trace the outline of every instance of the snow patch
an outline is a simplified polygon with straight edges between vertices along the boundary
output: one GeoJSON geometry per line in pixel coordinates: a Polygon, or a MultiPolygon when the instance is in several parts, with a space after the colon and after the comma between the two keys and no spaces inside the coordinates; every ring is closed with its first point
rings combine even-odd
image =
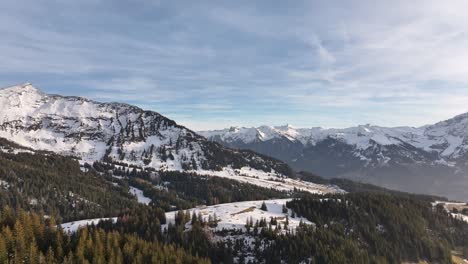
{"type": "Polygon", "coordinates": [[[68,233],[73,233],[77,231],[79,229],[86,226],[91,225],[97,225],[99,222],[108,220],[112,220],[113,224],[117,222],[117,217],[113,217],[115,218],[103,218],[89,219],[76,221],[64,223],[60,225],[63,230],[68,233]]]}
{"type": "Polygon", "coordinates": [[[143,191],[137,188],[130,186],[130,188],[129,192],[133,195],[137,197],[138,203],[144,204],[147,205],[152,201],[151,199],[145,196],[144,197],[143,191]]]}

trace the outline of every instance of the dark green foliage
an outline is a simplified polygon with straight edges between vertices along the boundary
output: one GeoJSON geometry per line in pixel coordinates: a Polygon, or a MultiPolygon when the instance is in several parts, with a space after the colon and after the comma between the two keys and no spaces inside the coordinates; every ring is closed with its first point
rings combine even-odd
{"type": "Polygon", "coordinates": [[[162,208],[167,211],[171,211],[191,208],[201,204],[210,205],[242,201],[257,200],[277,198],[287,198],[293,194],[289,193],[265,188],[224,178],[202,175],[192,173],[173,171],[164,171],[156,172],[149,170],[138,169],[127,167],[120,167],[110,164],[95,162],[93,165],[93,169],[102,174],[112,171],[113,175],[125,177],[128,184],[139,189],[143,190],[145,196],[151,198],[154,206],[162,208]]]}
{"type": "Polygon", "coordinates": [[[461,213],[468,216],[468,208],[464,208],[461,213]]]}
{"type": "Polygon", "coordinates": [[[201,175],[177,172],[162,172],[160,175],[162,181],[170,182],[167,186],[170,190],[174,190],[182,197],[194,197],[200,200],[204,204],[209,205],[242,201],[256,200],[276,198],[285,198],[290,196],[290,194],[272,189],[263,188],[257,186],[219,177],[205,176],[201,175]]]}
{"type": "MultiPolygon", "coordinates": [[[[255,241],[252,251],[257,260],[267,263],[297,263],[304,261],[314,263],[396,263],[424,260],[439,263],[450,263],[450,249],[457,248],[467,255],[468,225],[450,217],[442,206],[432,207],[430,201],[441,198],[403,193],[341,179],[325,180],[313,175],[299,174],[302,179],[328,184],[335,184],[352,193],[344,195],[331,195],[321,196],[302,193],[289,193],[268,189],[223,178],[204,176],[181,172],[159,172],[121,163],[118,167],[114,164],[99,162],[86,166],[86,172],[81,171],[78,162],[71,158],[40,152],[36,154],[0,152],[0,207],[5,209],[0,213],[0,264],[10,261],[19,262],[36,259],[46,263],[157,263],[204,263],[208,261],[193,256],[207,257],[214,263],[232,263],[235,255],[240,260],[244,259],[244,238],[215,243],[210,240],[213,234],[208,227],[217,227],[216,215],[204,220],[201,215],[191,215],[183,211],[176,211],[175,223],[160,229],[166,222],[164,211],[192,208],[200,204],[212,205],[220,203],[276,198],[301,197],[288,203],[292,218],[305,217],[316,225],[301,225],[294,234],[289,232],[288,217],[283,225],[277,218],[263,219],[255,222],[250,218],[245,226],[255,241]],[[118,222],[106,221],[99,223],[97,227],[88,227],[70,236],[55,228],[55,221],[118,216],[118,222]],[[128,191],[128,185],[141,189],[153,202],[148,206],[140,205],[128,191]],[[46,213],[50,219],[31,213],[7,208],[11,207],[46,213]],[[189,231],[184,228],[187,222],[193,226],[189,231]]],[[[217,234],[240,234],[239,231],[221,231],[217,234]]],[[[139,131],[128,131],[129,135],[139,136],[139,131]]],[[[8,145],[0,140],[4,148],[19,146],[8,145]]],[[[287,207],[282,207],[283,214],[289,211],[287,207]]],[[[218,157],[226,162],[233,159],[218,157]]],[[[262,211],[268,209],[263,202],[262,211]]]]}
{"type": "Polygon", "coordinates": [[[344,229],[338,226],[332,226],[329,228],[320,228],[316,229],[310,226],[303,225],[298,229],[296,234],[289,234],[276,236],[272,244],[264,250],[256,253],[264,259],[266,263],[299,263],[303,261],[312,260],[305,263],[352,263],[361,264],[370,263],[368,252],[363,248],[357,242],[351,238],[343,235],[344,229]]]}
{"type": "Polygon", "coordinates": [[[142,206],[133,208],[119,215],[118,220],[115,224],[110,221],[101,221],[97,226],[109,231],[117,231],[122,234],[135,234],[148,241],[162,241],[161,225],[166,223],[165,214],[162,209],[149,206],[142,206]]]}
{"type": "Polygon", "coordinates": [[[248,166],[255,169],[267,171],[275,170],[277,172],[290,177],[294,177],[295,173],[287,164],[279,160],[248,150],[239,150],[224,148],[218,143],[210,141],[206,141],[202,147],[207,159],[208,160],[201,164],[203,169],[220,170],[224,167],[231,166],[236,169],[240,169],[241,167],[248,166]]]}
{"type": "MultiPolygon", "coordinates": [[[[401,261],[412,261],[416,262],[422,259],[440,263],[450,263],[450,247],[463,245],[467,238],[466,235],[467,225],[448,216],[444,210],[433,209],[430,203],[425,200],[404,196],[370,193],[357,193],[355,194],[305,197],[300,200],[296,199],[286,205],[296,213],[296,214],[316,223],[316,233],[306,230],[299,232],[296,238],[286,236],[278,240],[285,239],[289,243],[316,243],[326,245],[324,238],[313,242],[316,236],[323,234],[332,239],[330,243],[335,247],[345,246],[342,252],[334,249],[333,263],[343,263],[339,258],[356,259],[356,262],[349,261],[345,263],[361,263],[376,262],[380,259],[384,259],[389,263],[401,263],[401,261]],[[300,242],[300,237],[306,235],[306,241],[300,242]],[[362,252],[366,252],[367,257],[363,259],[362,252]],[[346,256],[346,252],[353,254],[346,256]]],[[[279,249],[275,246],[270,255],[279,249]]],[[[329,260],[332,256],[322,257],[329,260]]],[[[308,256],[304,251],[302,257],[308,256]]],[[[316,245],[311,248],[321,248],[316,245]]],[[[320,258],[315,260],[320,262],[320,258]]]]}
{"type": "Polygon", "coordinates": [[[82,172],[77,161],[73,159],[53,154],[34,154],[26,153],[12,154],[0,152],[0,180],[6,182],[8,186],[0,186],[0,208],[7,206],[24,208],[25,210],[42,211],[47,214],[60,217],[65,221],[116,215],[124,209],[137,206],[133,197],[128,193],[128,189],[123,186],[113,186],[111,177],[92,172],[82,172]]]}
{"type": "Polygon", "coordinates": [[[0,263],[129,263],[209,263],[208,260],[193,256],[181,249],[172,245],[165,245],[158,242],[148,242],[134,235],[120,233],[113,231],[106,231],[92,227],[84,228],[72,235],[65,234],[61,229],[55,227],[54,218],[46,219],[41,215],[27,213],[21,210],[15,211],[5,207],[0,214],[0,263]]]}

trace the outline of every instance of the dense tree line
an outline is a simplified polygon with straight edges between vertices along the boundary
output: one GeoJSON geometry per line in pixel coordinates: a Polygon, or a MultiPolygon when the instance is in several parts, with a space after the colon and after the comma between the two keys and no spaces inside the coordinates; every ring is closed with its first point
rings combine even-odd
{"type": "MultiPolygon", "coordinates": [[[[216,215],[203,222],[202,215],[195,215],[182,211],[176,212],[175,223],[167,225],[162,229],[158,226],[166,223],[161,211],[153,212],[148,210],[144,214],[139,208],[120,217],[116,224],[104,222],[98,225],[108,231],[117,231],[121,233],[133,233],[149,241],[160,241],[165,243],[179,245],[192,254],[209,258],[215,263],[230,263],[235,260],[243,261],[247,255],[255,256],[256,260],[265,263],[298,263],[302,261],[309,263],[400,263],[404,261],[416,262],[423,260],[438,263],[451,263],[451,249],[462,247],[466,252],[468,237],[468,225],[449,216],[443,208],[433,207],[423,199],[388,194],[359,193],[355,194],[322,196],[310,195],[291,201],[287,205],[293,212],[291,218],[304,217],[313,222],[313,225],[302,224],[293,232],[288,225],[288,217],[282,225],[273,218],[246,222],[247,233],[236,231],[218,231],[213,233],[210,228],[217,226],[216,215]],[[255,240],[253,249],[246,245],[245,235],[255,240]],[[233,239],[212,241],[213,235],[233,237],[233,239]],[[186,223],[191,223],[191,229],[186,229],[186,223]],[[236,240],[234,235],[240,235],[236,240]]],[[[283,208],[283,212],[287,212],[287,208],[283,208]]]]}
{"type": "MultiPolygon", "coordinates": [[[[337,239],[345,245],[351,240],[356,246],[354,251],[351,246],[342,252],[335,251],[336,257],[351,257],[342,254],[349,252],[354,252],[351,256],[360,256],[361,249],[366,252],[367,258],[366,262],[360,257],[358,263],[374,262],[379,263],[399,263],[403,261],[411,261],[428,260],[432,262],[451,263],[450,254],[450,249],[459,246],[466,246],[468,239],[467,224],[451,217],[441,208],[434,208],[426,200],[387,194],[356,193],[356,194],[321,196],[311,196],[295,199],[287,204],[298,216],[302,216],[316,224],[316,229],[305,241],[301,241],[302,231],[298,232],[295,238],[283,237],[277,241],[285,240],[292,245],[299,243],[311,244],[307,239],[311,239],[324,232],[328,237],[337,239]]],[[[315,243],[323,244],[326,240],[322,238],[315,243]]],[[[296,250],[288,253],[295,255],[296,250]]],[[[274,254],[276,247],[270,254],[274,254]]]]}
{"type": "Polygon", "coordinates": [[[71,235],[64,233],[61,229],[56,227],[53,218],[47,219],[40,215],[19,210],[15,211],[7,207],[0,212],[0,263],[129,263],[209,263],[209,260],[193,256],[176,246],[147,241],[135,235],[109,231],[93,227],[86,227],[71,235]]]}
{"type": "Polygon", "coordinates": [[[257,261],[265,263],[297,263],[303,261],[307,263],[395,263],[424,260],[441,263],[450,263],[450,250],[456,248],[468,255],[468,231],[467,224],[449,216],[442,206],[431,207],[430,201],[441,198],[390,191],[380,187],[343,180],[324,180],[312,175],[298,175],[304,179],[327,184],[336,184],[352,193],[341,195],[314,195],[296,192],[288,193],[217,177],[211,177],[182,172],[158,172],[153,169],[127,165],[99,162],[81,167],[76,159],[48,153],[10,153],[0,150],[0,263],[142,263],[206,263],[208,259],[215,263],[242,262],[253,256],[257,261]],[[302,224],[295,232],[291,232],[287,224],[280,225],[275,218],[246,222],[247,234],[237,231],[211,231],[217,224],[216,215],[204,221],[202,216],[189,214],[180,210],[197,206],[260,199],[296,197],[283,208],[283,213],[288,213],[288,208],[292,210],[292,217],[305,217],[315,225],[302,224]],[[66,234],[56,227],[56,222],[111,216],[118,216],[117,222],[103,221],[96,227],[87,227],[74,234],[66,234]],[[149,206],[138,204],[136,198],[129,194],[129,185],[143,190],[144,195],[152,199],[149,206]],[[175,223],[166,225],[165,211],[178,210],[175,223]],[[245,234],[254,240],[252,249],[246,243],[245,234]],[[226,240],[213,240],[214,235],[233,237],[226,240]],[[186,230],[187,222],[192,228],[186,230]]]}
{"type": "Polygon", "coordinates": [[[166,224],[165,214],[161,209],[152,207],[138,208],[129,211],[119,216],[116,224],[111,221],[102,221],[96,226],[108,232],[117,232],[121,234],[134,234],[146,241],[155,242],[172,245],[177,245],[182,248],[187,252],[193,255],[209,258],[214,263],[233,263],[233,258],[232,250],[225,247],[223,243],[214,243],[212,240],[213,233],[208,228],[217,226],[216,216],[205,221],[201,215],[192,215],[186,211],[181,211],[174,212],[175,216],[175,223],[171,223],[163,227],[162,225],[166,224]],[[186,228],[188,222],[191,227],[188,231],[186,228]]]}
{"type": "Polygon", "coordinates": [[[170,183],[167,186],[169,190],[173,190],[183,197],[195,197],[201,204],[212,205],[221,203],[225,203],[254,200],[260,200],[276,198],[285,198],[291,196],[291,194],[273,189],[264,188],[249,184],[243,183],[233,180],[217,177],[199,175],[191,173],[175,172],[161,172],[160,175],[162,181],[170,183]]]}
{"type": "Polygon", "coordinates": [[[157,172],[141,168],[136,168],[128,167],[122,164],[117,165],[99,162],[94,162],[92,167],[96,172],[104,174],[109,173],[115,176],[121,177],[125,177],[128,184],[144,191],[144,195],[152,199],[154,206],[162,208],[169,211],[191,208],[201,204],[208,205],[253,200],[261,200],[275,198],[285,198],[290,197],[295,194],[261,187],[224,178],[210,176],[206,176],[193,173],[174,171],[161,171],[157,172]]]}
{"type": "Polygon", "coordinates": [[[92,171],[84,172],[80,169],[79,162],[71,158],[53,154],[43,154],[21,153],[16,154],[0,152],[0,179],[2,183],[0,187],[0,208],[7,206],[40,212],[57,217],[64,221],[116,215],[127,208],[137,206],[134,197],[128,193],[128,187],[112,184],[112,178],[92,171]]]}

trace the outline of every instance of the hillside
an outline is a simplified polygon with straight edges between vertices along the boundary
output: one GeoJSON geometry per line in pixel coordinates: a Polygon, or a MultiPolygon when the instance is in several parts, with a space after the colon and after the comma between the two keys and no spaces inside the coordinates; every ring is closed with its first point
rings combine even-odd
{"type": "Polygon", "coordinates": [[[199,169],[219,171],[227,167],[239,168],[244,167],[249,167],[269,172],[273,171],[285,175],[291,175],[292,171],[282,162],[247,151],[240,151],[228,149],[207,140],[190,130],[155,112],[143,110],[137,107],[120,103],[100,103],[80,97],[67,97],[56,95],[48,95],[29,84],[5,88],[0,90],[0,104],[2,108],[0,115],[0,136],[27,147],[81,157],[84,160],[110,160],[168,170],[195,170],[199,169]]]}
{"type": "MultiPolygon", "coordinates": [[[[343,188],[357,193],[326,194],[266,188],[232,179],[181,171],[162,171],[125,164],[102,162],[85,163],[75,158],[25,148],[3,139],[0,143],[0,205],[3,210],[0,215],[0,260],[19,258],[28,252],[37,252],[37,257],[62,262],[103,259],[109,262],[117,256],[105,254],[101,246],[85,246],[106,243],[101,238],[106,237],[118,242],[110,252],[118,256],[126,243],[146,249],[177,251],[176,255],[138,250],[122,253],[124,260],[147,258],[141,263],[153,263],[147,259],[154,255],[171,259],[198,257],[217,263],[246,263],[257,260],[262,263],[299,262],[312,258],[318,261],[323,258],[334,263],[376,263],[384,258],[390,263],[397,263],[401,260],[428,259],[445,264],[451,249],[463,247],[466,225],[444,209],[435,211],[431,204],[437,198],[392,192],[380,188],[347,182],[331,181],[343,188]],[[407,232],[423,246],[410,251],[398,246],[407,232]],[[10,236],[12,230],[17,233],[25,229],[25,236],[10,236]],[[20,248],[2,247],[3,243],[10,245],[27,245],[20,248]],[[379,232],[379,225],[395,232],[379,232]],[[55,228],[56,221],[65,223],[60,230],[55,228]],[[314,251],[299,250],[305,245],[314,251]],[[351,229],[361,230],[354,235],[351,229]],[[323,249],[333,247],[333,251],[323,249]]],[[[327,180],[301,173],[301,177],[307,177],[328,185],[327,180]]]]}

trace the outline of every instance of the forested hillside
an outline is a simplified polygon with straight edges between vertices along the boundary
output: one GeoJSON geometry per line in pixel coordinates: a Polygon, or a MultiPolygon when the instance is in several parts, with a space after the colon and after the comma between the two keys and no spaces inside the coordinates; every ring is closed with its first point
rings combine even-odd
{"type": "Polygon", "coordinates": [[[84,228],[75,234],[66,234],[60,229],[56,228],[54,218],[45,218],[41,215],[26,212],[22,210],[15,211],[6,206],[0,213],[0,263],[100,263],[209,263],[208,259],[192,256],[176,246],[146,241],[133,234],[127,234],[115,232],[107,232],[102,229],[90,228],[84,228]]]}
{"type": "Polygon", "coordinates": [[[26,210],[41,211],[48,215],[53,215],[66,221],[86,218],[103,217],[109,215],[114,215],[126,208],[137,206],[132,195],[128,194],[128,188],[112,184],[112,178],[92,172],[81,172],[78,161],[65,157],[53,154],[38,154],[22,152],[16,154],[0,152],[0,179],[2,183],[0,187],[0,204],[2,208],[8,205],[13,208],[19,207],[26,210]]]}
{"type": "Polygon", "coordinates": [[[39,152],[24,148],[8,141],[0,141],[0,233],[0,262],[45,263],[123,263],[360,263],[393,263],[427,261],[434,263],[451,263],[452,249],[468,253],[468,224],[454,217],[442,206],[433,206],[433,202],[444,198],[409,194],[345,180],[328,180],[303,172],[297,174],[301,179],[326,185],[334,184],[351,193],[313,194],[299,190],[281,191],[228,179],[185,172],[169,172],[120,163],[96,162],[88,164],[72,157],[66,157],[47,152],[39,152]],[[274,199],[287,197],[290,201],[280,211],[268,212],[268,207],[262,205],[221,215],[192,214],[184,210],[203,205],[212,205],[223,209],[223,203],[274,199]],[[69,234],[61,230],[59,223],[98,217],[115,217],[115,221],[101,221],[95,226],[83,227],[69,234]],[[241,228],[233,228],[226,224],[240,214],[250,214],[253,210],[261,216],[254,222],[250,216],[241,228]],[[131,193],[131,189],[139,191],[149,202],[143,203],[131,193]],[[175,218],[169,222],[166,217],[168,211],[175,218]],[[288,224],[300,221],[294,229],[288,224]],[[261,217],[262,213],[276,217],[261,217]],[[217,228],[222,221],[224,228],[217,228]]]}

